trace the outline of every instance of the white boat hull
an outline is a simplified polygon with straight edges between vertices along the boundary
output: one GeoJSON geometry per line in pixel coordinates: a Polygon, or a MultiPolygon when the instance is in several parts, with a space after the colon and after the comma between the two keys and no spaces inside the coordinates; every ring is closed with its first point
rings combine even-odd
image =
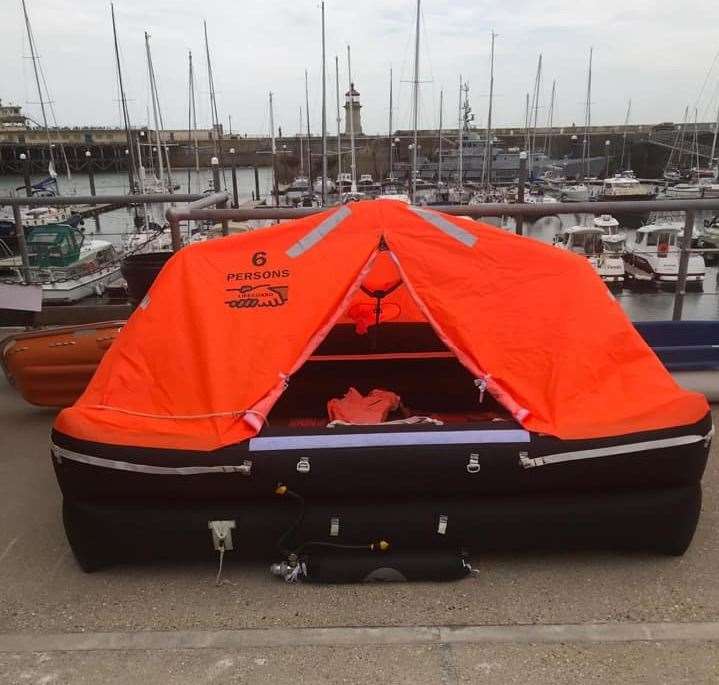
{"type": "Polygon", "coordinates": [[[83,277],[55,283],[43,284],[43,303],[54,304],[66,304],[73,303],[90,296],[102,294],[109,283],[116,279],[120,273],[119,263],[83,277]]]}

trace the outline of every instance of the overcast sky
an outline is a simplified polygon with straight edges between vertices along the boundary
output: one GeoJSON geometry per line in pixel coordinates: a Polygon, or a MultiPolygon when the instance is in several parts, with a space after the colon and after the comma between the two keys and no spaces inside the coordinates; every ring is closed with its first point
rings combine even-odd
{"type": "MultiPolygon", "coordinates": [[[[524,120],[525,93],[533,87],[538,54],[542,52],[544,65],[539,119],[546,122],[552,79],[557,79],[556,124],[583,123],[588,51],[594,45],[592,115],[593,123],[622,123],[629,98],[633,100],[631,122],[681,121],[685,106],[698,107],[700,120],[714,119],[719,89],[719,67],[715,64],[719,3],[715,0],[604,0],[516,0],[509,2],[474,0],[423,0],[420,53],[421,127],[437,126],[440,90],[445,89],[444,125],[456,125],[459,73],[470,83],[470,99],[479,124],[487,119],[490,30],[498,32],[496,47],[495,124],[520,125],[524,120]]],[[[187,126],[187,53],[191,48],[196,64],[199,126],[209,126],[208,92],[201,20],[207,18],[220,116],[226,128],[231,114],[233,131],[266,134],[268,127],[267,91],[275,92],[275,120],[287,135],[297,132],[300,106],[304,107],[304,68],[308,68],[312,132],[320,130],[321,44],[319,1],[313,0],[201,0],[117,0],[116,11],[128,95],[134,125],[147,121],[148,91],[143,32],[149,32],[166,126],[187,126]]],[[[387,131],[389,68],[394,68],[395,127],[410,127],[410,112],[415,0],[326,1],[328,117],[329,132],[336,130],[334,55],[340,57],[340,89],[347,90],[346,44],[351,43],[353,78],[361,95],[364,132],[387,131]]],[[[99,0],[26,0],[39,52],[60,125],[120,125],[109,4],[99,0]]],[[[19,0],[0,0],[0,99],[21,104],[34,119],[40,119],[19,0]]]]}

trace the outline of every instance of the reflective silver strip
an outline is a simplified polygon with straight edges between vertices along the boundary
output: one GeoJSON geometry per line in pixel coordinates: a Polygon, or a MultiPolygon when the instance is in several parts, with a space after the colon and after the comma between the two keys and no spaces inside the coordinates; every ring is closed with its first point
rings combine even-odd
{"type": "Polygon", "coordinates": [[[420,217],[451,237],[469,247],[473,247],[477,240],[476,236],[449,221],[440,214],[434,212],[430,212],[414,206],[409,206],[409,209],[420,217]]]}
{"type": "Polygon", "coordinates": [[[706,441],[711,435],[704,436],[698,435],[687,435],[678,437],[598,448],[553,454],[534,458],[529,458],[525,456],[520,456],[520,463],[525,469],[544,465],[571,461],[604,457],[680,446],[692,444],[702,441],[706,441]]]}
{"type": "Polygon", "coordinates": [[[351,214],[347,206],[343,205],[341,208],[323,221],[305,236],[289,248],[286,253],[290,258],[296,258],[311,248],[334,229],[336,228],[338,224],[351,214]]]}
{"type": "Polygon", "coordinates": [[[500,430],[431,431],[368,433],[353,433],[329,435],[294,435],[252,438],[249,443],[249,451],[295,450],[311,449],[396,446],[463,444],[471,445],[482,444],[517,443],[527,443],[531,440],[528,431],[516,429],[500,430]]]}
{"type": "Polygon", "coordinates": [[[214,473],[239,473],[250,476],[252,461],[246,461],[241,465],[192,466],[188,467],[164,467],[139,464],[102,458],[79,453],[63,448],[51,443],[51,450],[56,460],[60,463],[64,460],[74,461],[94,466],[124,471],[161,475],[194,475],[214,473]]]}

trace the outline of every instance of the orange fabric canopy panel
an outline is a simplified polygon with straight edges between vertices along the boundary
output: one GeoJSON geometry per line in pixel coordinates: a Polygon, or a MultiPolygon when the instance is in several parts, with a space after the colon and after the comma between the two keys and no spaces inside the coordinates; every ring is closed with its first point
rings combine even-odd
{"type": "Polygon", "coordinates": [[[690,424],[702,418],[709,409],[703,396],[680,389],[638,333],[585,258],[527,238],[514,236],[494,227],[389,200],[355,203],[271,228],[185,247],[168,262],[102,362],[84,395],[56,418],[56,429],[79,439],[112,444],[210,451],[254,436],[291,378],[338,320],[370,325],[376,315],[373,293],[403,282],[382,300],[380,320],[428,320],[448,347],[526,429],[568,439],[602,437],[690,424]]]}

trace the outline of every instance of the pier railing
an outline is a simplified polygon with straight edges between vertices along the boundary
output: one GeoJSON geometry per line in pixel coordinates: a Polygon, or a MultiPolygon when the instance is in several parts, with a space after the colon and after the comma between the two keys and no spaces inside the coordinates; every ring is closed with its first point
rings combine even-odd
{"type": "MultiPolygon", "coordinates": [[[[265,220],[269,219],[282,220],[305,217],[324,211],[320,208],[261,207],[232,209],[224,207],[231,198],[225,191],[207,195],[187,194],[106,195],[38,197],[0,197],[0,206],[12,206],[24,272],[30,269],[20,207],[90,205],[114,205],[125,207],[160,203],[173,204],[166,212],[171,231],[173,250],[177,252],[182,246],[180,223],[187,220],[210,221],[222,224],[222,235],[228,235],[228,221],[265,220]],[[183,206],[176,203],[188,203],[183,206]]],[[[445,213],[475,218],[490,217],[505,217],[515,219],[517,234],[524,234],[524,224],[527,219],[573,214],[646,214],[650,212],[671,213],[684,212],[684,227],[681,245],[679,271],[674,302],[673,319],[681,319],[687,280],[689,257],[692,253],[702,254],[717,253],[719,249],[693,249],[691,245],[696,213],[702,211],[719,213],[719,198],[695,200],[661,200],[555,203],[548,204],[530,203],[519,204],[491,203],[472,205],[447,205],[434,208],[445,213]]]]}
{"type": "MultiPolygon", "coordinates": [[[[500,203],[491,203],[471,205],[450,205],[433,208],[448,214],[466,216],[474,218],[491,217],[509,217],[515,219],[517,234],[523,235],[525,219],[546,217],[565,214],[634,214],[684,212],[684,228],[681,241],[679,271],[672,316],[673,320],[680,320],[682,316],[690,254],[718,253],[718,249],[695,249],[691,247],[696,211],[719,211],[719,198],[696,200],[658,200],[556,203],[547,204],[533,203],[514,204],[500,203]]],[[[166,213],[174,232],[179,235],[179,222],[183,220],[209,220],[217,222],[300,218],[325,211],[321,208],[286,208],[278,207],[256,208],[217,209],[189,205],[183,208],[172,208],[166,213]]]]}

